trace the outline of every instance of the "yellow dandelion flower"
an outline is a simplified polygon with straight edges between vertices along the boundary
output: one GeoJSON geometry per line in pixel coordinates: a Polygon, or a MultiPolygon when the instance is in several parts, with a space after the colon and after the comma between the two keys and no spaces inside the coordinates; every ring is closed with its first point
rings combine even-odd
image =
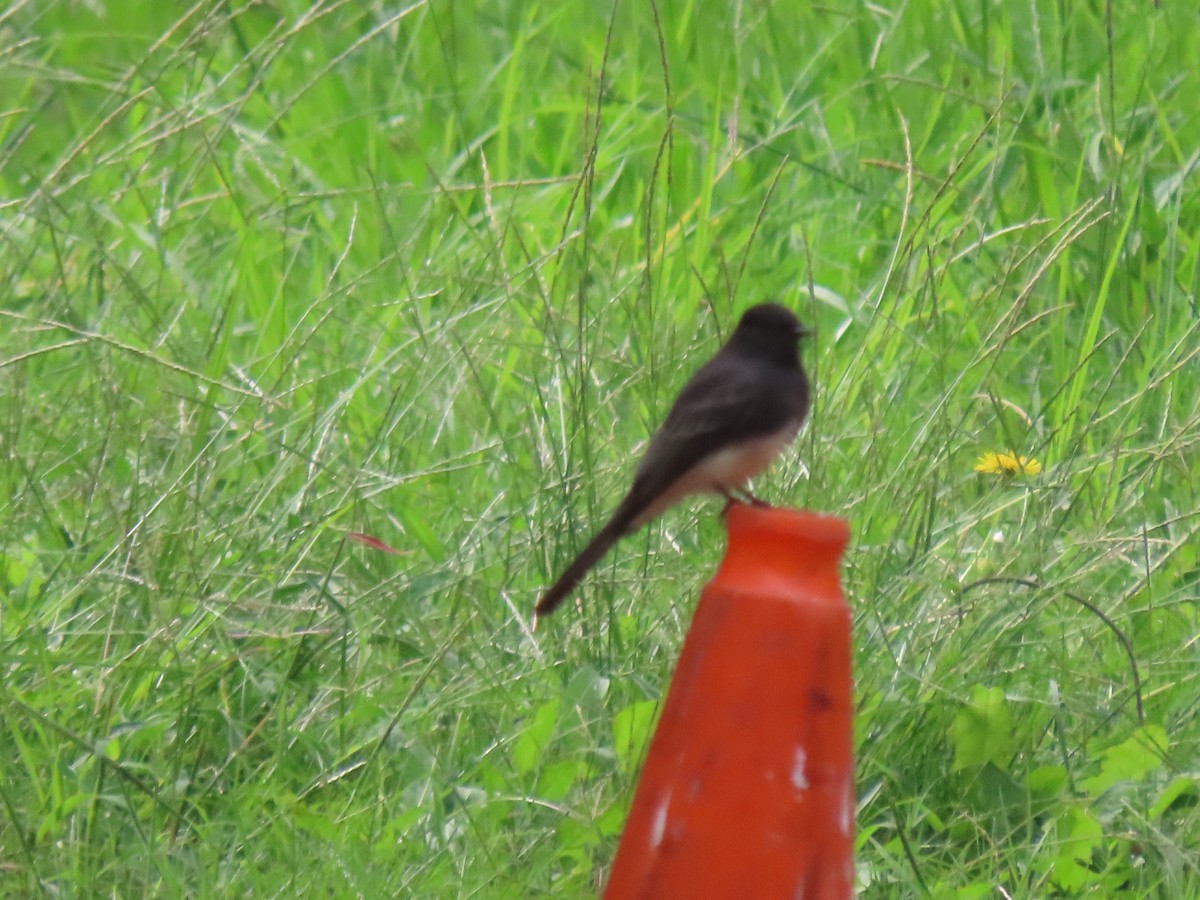
{"type": "Polygon", "coordinates": [[[977,461],[974,467],[974,471],[986,474],[1005,475],[1019,475],[1033,476],[1041,472],[1043,467],[1039,461],[1032,457],[1018,456],[1011,452],[998,453],[989,451],[982,454],[977,461]]]}

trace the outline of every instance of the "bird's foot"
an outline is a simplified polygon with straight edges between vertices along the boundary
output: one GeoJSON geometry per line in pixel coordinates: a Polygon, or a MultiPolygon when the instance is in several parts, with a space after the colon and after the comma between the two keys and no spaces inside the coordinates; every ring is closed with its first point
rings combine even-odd
{"type": "Polygon", "coordinates": [[[747,490],[741,488],[731,489],[721,486],[717,488],[717,492],[724,496],[726,501],[721,513],[721,519],[726,518],[732,505],[740,503],[760,508],[771,508],[771,504],[762,500],[747,490]]]}
{"type": "Polygon", "coordinates": [[[740,500],[752,506],[763,508],[771,508],[771,504],[759,498],[748,490],[742,488],[737,491],[740,500]]]}

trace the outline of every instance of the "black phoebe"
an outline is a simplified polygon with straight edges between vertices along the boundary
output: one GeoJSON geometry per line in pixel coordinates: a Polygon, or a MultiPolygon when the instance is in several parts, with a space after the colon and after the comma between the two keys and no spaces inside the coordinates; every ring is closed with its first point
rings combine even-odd
{"type": "Polygon", "coordinates": [[[537,603],[534,617],[551,613],[619,538],[633,532],[688,495],[713,492],[729,499],[773,460],[796,436],[809,408],[808,383],[798,357],[798,340],[808,333],[789,309],[775,304],[761,304],[746,310],[725,346],[689,379],[660,428],[653,436],[637,470],[632,487],[609,520],[537,603]]]}

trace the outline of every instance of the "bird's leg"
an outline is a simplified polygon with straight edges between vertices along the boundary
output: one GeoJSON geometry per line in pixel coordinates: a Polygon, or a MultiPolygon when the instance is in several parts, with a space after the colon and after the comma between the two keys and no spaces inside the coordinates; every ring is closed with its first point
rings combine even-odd
{"type": "Polygon", "coordinates": [[[737,501],[732,492],[723,485],[715,485],[715,490],[724,497],[726,502],[722,509],[720,516],[723,521],[727,518],[728,513],[732,505],[737,501]]]}
{"type": "Polygon", "coordinates": [[[760,508],[770,508],[771,504],[759,498],[745,488],[738,488],[737,493],[741,501],[760,508]]]}
{"type": "Polygon", "coordinates": [[[762,500],[743,487],[731,488],[724,485],[714,485],[714,490],[725,498],[726,502],[721,513],[722,520],[726,517],[731,506],[735,503],[741,503],[761,508],[771,508],[771,504],[762,500]]]}

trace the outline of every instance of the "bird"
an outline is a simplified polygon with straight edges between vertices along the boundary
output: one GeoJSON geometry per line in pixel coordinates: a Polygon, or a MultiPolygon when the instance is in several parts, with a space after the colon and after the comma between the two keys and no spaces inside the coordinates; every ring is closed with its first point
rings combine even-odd
{"type": "Polygon", "coordinates": [[[533,621],[554,611],[621,536],[633,533],[687,496],[708,493],[724,496],[730,503],[738,496],[761,503],[743,488],[748,481],[763,471],[795,438],[809,410],[809,384],[799,358],[799,341],[811,333],[789,308],[775,303],[762,303],[746,309],[725,345],[687,381],[647,448],[635,472],[632,486],[606,523],[536,602],[533,621]]]}

